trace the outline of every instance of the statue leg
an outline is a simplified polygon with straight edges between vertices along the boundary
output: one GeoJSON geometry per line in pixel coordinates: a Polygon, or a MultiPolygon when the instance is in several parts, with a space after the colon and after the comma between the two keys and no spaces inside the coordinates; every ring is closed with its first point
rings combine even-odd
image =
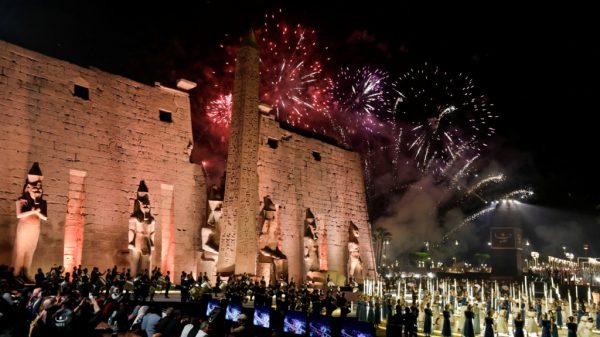
{"type": "Polygon", "coordinates": [[[21,223],[17,227],[17,231],[15,239],[15,243],[13,249],[13,265],[16,275],[23,273],[21,272],[27,273],[31,267],[33,256],[38,242],[40,230],[39,224],[21,223]]]}
{"type": "Polygon", "coordinates": [[[23,267],[24,263],[24,256],[23,249],[19,243],[18,237],[13,248],[13,252],[12,265],[15,269],[14,270],[15,276],[19,275],[23,267]]]}
{"type": "Polygon", "coordinates": [[[24,251],[25,249],[24,245],[25,241],[22,236],[22,225],[18,224],[14,243],[13,247],[12,262],[12,267],[15,267],[14,272],[16,277],[20,272],[23,267],[24,263],[24,251]]]}
{"type": "Polygon", "coordinates": [[[138,275],[139,269],[138,271],[141,254],[140,250],[134,249],[130,249],[130,263],[131,273],[132,277],[136,277],[138,275]]]}
{"type": "Polygon", "coordinates": [[[40,229],[39,225],[33,227],[29,234],[29,236],[31,241],[29,241],[24,260],[25,275],[29,277],[29,272],[31,269],[33,259],[35,251],[37,247],[38,241],[39,239],[40,229]]]}
{"type": "Polygon", "coordinates": [[[357,267],[359,276],[362,281],[364,278],[364,274],[362,262],[359,262],[357,267]]]}
{"type": "Polygon", "coordinates": [[[141,255],[140,260],[139,267],[141,272],[145,271],[143,270],[148,270],[149,274],[151,272],[150,263],[151,255],[141,255]]]}

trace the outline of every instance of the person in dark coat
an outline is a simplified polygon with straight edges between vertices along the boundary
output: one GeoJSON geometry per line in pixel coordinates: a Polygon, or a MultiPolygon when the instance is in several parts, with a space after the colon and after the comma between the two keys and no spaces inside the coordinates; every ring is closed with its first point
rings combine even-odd
{"type": "Polygon", "coordinates": [[[548,320],[548,316],[545,312],[542,316],[542,322],[541,320],[542,326],[542,332],[541,337],[551,337],[550,331],[551,325],[549,318],[548,320]]]}
{"type": "Polygon", "coordinates": [[[404,331],[404,336],[407,337],[412,337],[413,330],[413,320],[414,322],[413,315],[409,307],[406,307],[405,310],[403,317],[404,331]]]}
{"type": "Polygon", "coordinates": [[[494,321],[492,317],[492,310],[488,311],[487,315],[485,319],[485,324],[484,337],[494,337],[494,331],[493,324],[494,326],[494,321]]]}
{"type": "Polygon", "coordinates": [[[559,302],[555,310],[556,310],[556,320],[558,327],[562,328],[563,324],[562,310],[561,303],[559,302]]]}
{"type": "Polygon", "coordinates": [[[578,325],[575,321],[575,319],[573,316],[569,316],[568,319],[568,321],[566,325],[568,330],[567,337],[577,337],[577,329],[578,325]]]}
{"type": "Polygon", "coordinates": [[[386,328],[386,337],[391,337],[402,336],[402,326],[401,322],[402,316],[398,313],[396,313],[388,320],[386,328]]]}
{"type": "Polygon", "coordinates": [[[472,310],[472,306],[469,304],[466,309],[464,313],[465,317],[464,325],[463,326],[462,333],[464,337],[473,337],[475,336],[474,332],[473,323],[474,314],[472,310]]]}
{"type": "MultiPolygon", "coordinates": [[[[452,335],[450,320],[451,314],[450,310],[450,306],[451,305],[447,304],[444,311],[443,312],[443,317],[444,317],[441,335],[444,337],[451,337],[452,335]]],[[[494,336],[489,336],[492,337],[494,336]]]]}
{"type": "Polygon", "coordinates": [[[430,337],[432,330],[432,319],[433,313],[430,307],[430,303],[428,302],[425,309],[424,310],[424,316],[425,314],[424,321],[423,332],[426,337],[430,337]]]}
{"type": "Polygon", "coordinates": [[[559,332],[557,324],[556,325],[554,317],[551,317],[550,320],[551,332],[551,336],[554,337],[559,337],[559,332]]]}
{"type": "Polygon", "coordinates": [[[521,313],[517,313],[517,314],[513,322],[514,333],[514,337],[524,337],[524,330],[523,332],[524,325],[524,321],[522,318],[522,317],[521,313]]]}

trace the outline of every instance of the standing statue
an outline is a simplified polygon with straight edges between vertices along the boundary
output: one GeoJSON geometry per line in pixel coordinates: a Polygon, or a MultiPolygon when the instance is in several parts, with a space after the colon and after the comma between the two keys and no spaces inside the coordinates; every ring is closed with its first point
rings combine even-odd
{"type": "Polygon", "coordinates": [[[215,254],[219,254],[220,232],[220,220],[222,216],[222,209],[223,199],[219,189],[215,186],[212,187],[208,197],[208,203],[210,211],[206,225],[201,229],[202,243],[202,247],[203,251],[215,254]]]}
{"type": "Polygon", "coordinates": [[[362,279],[362,275],[363,271],[362,261],[360,253],[359,244],[358,237],[359,239],[359,229],[351,220],[349,230],[348,249],[349,253],[348,268],[348,277],[349,281],[356,280],[357,276],[362,279]]]}
{"type": "Polygon", "coordinates": [[[305,229],[303,241],[304,243],[304,250],[305,272],[307,273],[311,271],[318,271],[320,270],[318,241],[317,228],[314,215],[309,208],[306,210],[305,225],[305,229]]]}
{"type": "Polygon", "coordinates": [[[278,229],[276,215],[276,207],[269,197],[270,196],[264,196],[264,205],[260,215],[259,225],[261,225],[259,237],[259,247],[261,247],[260,252],[263,256],[270,257],[277,260],[287,258],[281,251],[278,246],[278,235],[277,231],[278,229]]]}
{"type": "Polygon", "coordinates": [[[22,275],[27,277],[30,269],[35,251],[37,246],[40,233],[40,226],[41,220],[47,221],[47,204],[43,197],[43,191],[42,184],[43,176],[39,164],[35,162],[28,173],[26,181],[22,191],[22,195],[16,200],[16,214],[18,221],[16,235],[13,250],[13,257],[12,262],[16,275],[22,275]]]}
{"type": "Polygon", "coordinates": [[[131,258],[130,263],[132,275],[136,275],[150,269],[151,260],[154,249],[155,220],[150,211],[150,205],[148,193],[148,189],[143,179],[138,186],[137,197],[134,203],[134,210],[130,217],[129,224],[129,247],[131,258]]]}

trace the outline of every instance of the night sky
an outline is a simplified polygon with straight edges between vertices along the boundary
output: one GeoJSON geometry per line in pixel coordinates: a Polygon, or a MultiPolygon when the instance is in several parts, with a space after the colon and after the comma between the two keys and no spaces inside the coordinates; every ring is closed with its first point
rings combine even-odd
{"type": "MultiPolygon", "coordinates": [[[[190,7],[167,8],[147,2],[136,6],[115,3],[43,2],[0,1],[0,39],[61,59],[85,66],[92,66],[148,84],[157,82],[174,87],[175,80],[182,77],[201,83],[203,62],[212,59],[225,34],[240,35],[250,27],[261,25],[264,13],[283,8],[285,18],[316,28],[323,43],[330,46],[332,60],[347,65],[371,64],[388,68],[391,72],[400,73],[412,65],[427,62],[451,71],[467,73],[495,106],[494,110],[500,117],[494,125],[498,133],[490,140],[488,155],[503,167],[512,185],[532,188],[537,194],[527,203],[562,215],[545,217],[544,230],[529,230],[529,235],[552,253],[564,243],[552,243],[552,233],[578,236],[569,245],[576,246],[580,238],[597,232],[600,200],[597,157],[600,138],[596,132],[600,70],[599,28],[591,4],[580,5],[569,3],[525,7],[521,3],[501,2],[454,5],[449,2],[409,1],[363,1],[359,2],[331,1],[276,2],[272,1],[197,1],[190,7]],[[357,44],[351,37],[359,35],[365,38],[357,44]],[[575,225],[577,233],[568,232],[575,225]]],[[[378,209],[372,217],[376,218],[387,211],[378,209]]],[[[600,253],[600,249],[592,244],[592,251],[600,253]]]]}

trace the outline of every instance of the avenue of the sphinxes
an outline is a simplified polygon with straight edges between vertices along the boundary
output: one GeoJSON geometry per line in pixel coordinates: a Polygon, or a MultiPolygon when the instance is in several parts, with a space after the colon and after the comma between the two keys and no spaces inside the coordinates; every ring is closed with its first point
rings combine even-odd
{"type": "Polygon", "coordinates": [[[363,172],[359,155],[319,135],[296,129],[277,121],[266,104],[259,103],[259,50],[251,32],[238,51],[233,96],[233,107],[224,190],[208,185],[202,166],[190,162],[192,138],[190,100],[186,85],[174,90],[161,85],[149,86],[93,68],[84,68],[0,41],[0,115],[3,120],[0,130],[0,225],[4,234],[0,239],[0,263],[16,266],[15,273],[62,265],[69,271],[73,265],[131,268],[133,272],[158,267],[175,275],[183,271],[214,276],[246,273],[271,280],[275,277],[323,282],[326,278],[341,283],[351,278],[358,281],[376,274],[367,209],[363,172]]]}

